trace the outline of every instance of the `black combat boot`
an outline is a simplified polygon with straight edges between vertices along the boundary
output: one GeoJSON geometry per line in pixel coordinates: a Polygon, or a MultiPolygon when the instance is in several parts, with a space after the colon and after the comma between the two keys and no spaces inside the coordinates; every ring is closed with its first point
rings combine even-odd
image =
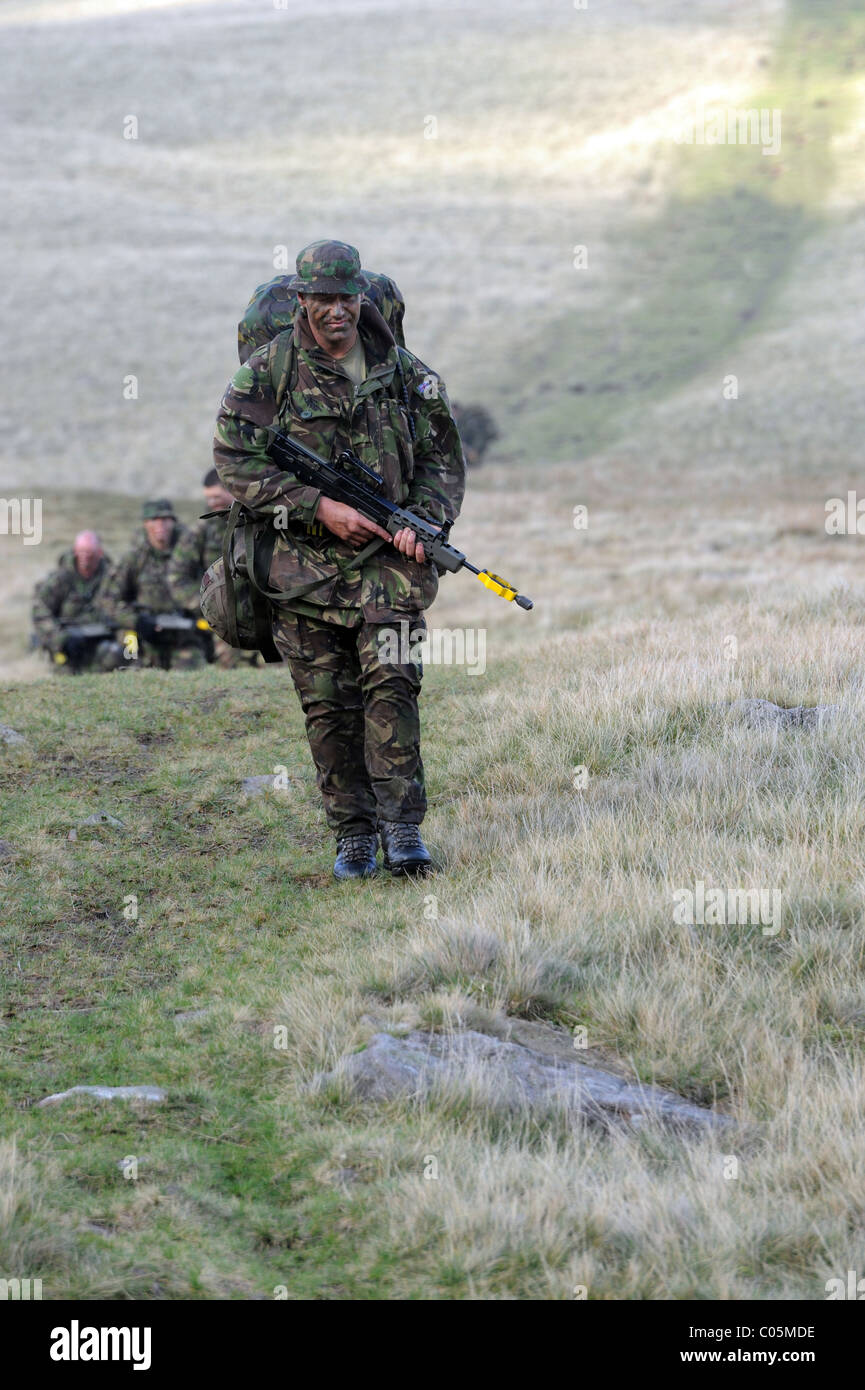
{"type": "Polygon", "coordinates": [[[431,857],[421,838],[419,825],[412,823],[384,821],[379,824],[382,846],[384,853],[384,866],[395,876],[402,874],[409,875],[424,875],[433,867],[431,857]]]}
{"type": "Polygon", "coordinates": [[[334,877],[339,880],[370,877],[378,871],[376,857],[378,845],[376,833],[356,833],[342,836],[337,840],[337,856],[333,869],[334,877]]]}

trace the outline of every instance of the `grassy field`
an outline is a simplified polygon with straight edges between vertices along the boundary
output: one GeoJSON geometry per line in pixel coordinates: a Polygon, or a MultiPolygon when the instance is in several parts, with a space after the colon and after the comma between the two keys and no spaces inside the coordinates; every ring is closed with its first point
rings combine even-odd
{"type": "Polygon", "coordinates": [[[752,606],[741,638],[754,657],[732,665],[717,648],[715,619],[694,620],[686,650],[677,621],[633,620],[552,637],[535,652],[496,659],[483,680],[431,669],[425,699],[431,810],[427,826],[444,871],[424,884],[332,885],[329,846],[294,698],[283,672],[118,675],[20,687],[4,699],[5,715],[29,740],[4,754],[4,901],[15,905],[3,933],[5,1195],[2,1210],[5,1264],[43,1279],[47,1297],[270,1297],[280,1284],[294,1297],[568,1298],[582,1284],[593,1298],[821,1298],[824,1280],[850,1268],[865,1233],[858,1191],[857,1119],[865,1087],[861,853],[865,772],[859,730],[862,647],[850,601],[838,596],[782,608],[752,606]],[[702,1103],[718,1103],[741,1121],[734,1140],[687,1142],[648,1131],[616,1140],[499,1111],[458,1094],[370,1111],[332,1087],[309,1095],[312,1076],[383,1028],[466,1026],[501,1032],[512,1017],[585,1027],[590,1047],[702,1103]],[[770,889],[783,903],[781,927],[676,925],[673,893],[696,883],[770,889]],[[838,700],[842,712],[821,734],[756,732],[725,719],[718,702],[753,688],[790,700],[838,700]],[[38,1111],[31,1102],[70,1085],[158,1083],[167,1103],[121,1109],[85,1099],[38,1111]],[[239,779],[287,766],[289,791],[245,801],[239,779]],[[96,810],[124,823],[81,829],[96,810]],[[587,768],[586,788],[574,789],[574,765],[587,768]],[[424,1180],[428,1156],[438,1159],[438,1180],[424,1180]],[[728,1156],[739,1159],[735,1181],[723,1177],[728,1156]]]}
{"type": "MultiPolygon", "coordinates": [[[[518,1],[436,13],[405,4],[391,62],[379,61],[393,6],[339,15],[353,44],[337,141],[320,94],[293,117],[298,78],[273,62],[275,26],[291,24],[310,95],[324,72],[312,10],[232,3],[144,8],[107,20],[48,1],[0,8],[20,58],[40,48],[66,75],[31,106],[4,56],[21,125],[9,237],[11,323],[53,303],[45,256],[61,282],[52,341],[70,376],[47,410],[7,376],[2,483],[45,498],[43,545],[0,536],[0,717],[28,741],[0,748],[2,823],[0,1273],[43,1278],[46,1298],[347,1298],[592,1299],[811,1299],[861,1261],[865,1228],[857,1137],[865,1087],[862,537],[825,533],[825,501],[861,486],[865,84],[863,4],[635,1],[580,10],[518,1]],[[484,399],[504,426],[496,457],[474,475],[454,540],[536,599],[532,614],[517,613],[463,575],[445,579],[430,623],[485,630],[486,673],[430,666],[423,699],[429,837],[443,868],[430,882],[337,886],[295,695],[283,671],[162,673],[52,680],[26,646],[28,592],[77,527],[96,523],[119,554],[143,489],[192,499],[233,349],[233,321],[277,242],[294,246],[337,227],[407,290],[409,343],[443,371],[456,397],[484,399]],[[737,1127],[722,1140],[675,1139],[650,1130],[612,1137],[508,1112],[457,1089],[413,1105],[361,1106],[337,1085],[311,1090],[312,1077],[382,1029],[473,1027],[504,1034],[515,1019],[586,1036],[597,1058],[731,1114],[737,1127]],[[703,91],[714,103],[782,111],[782,152],[678,144],[669,136],[703,91]],[[781,926],[679,924],[674,896],[699,884],[775,894],[781,926]],[[839,707],[819,730],[754,731],[725,713],[739,695],[839,707]],[[163,1086],[165,1104],[122,1108],[83,1099],[35,1110],[43,1095],[92,1082],[163,1086]],[[219,104],[240,52],[257,98],[254,137],[247,98],[219,104]],[[289,791],[246,801],[240,781],[286,765],[289,791]],[[117,382],[126,370],[140,374],[140,400],[123,403],[117,382]],[[127,111],[142,117],[138,146],[118,135],[127,111]],[[423,140],[424,117],[439,112],[438,138],[423,140]],[[124,824],[81,827],[99,809],[124,824]],[[588,245],[588,269],[572,267],[574,244],[588,245]],[[123,357],[107,304],[124,320],[123,357]]],[[[22,373],[38,378],[42,340],[17,334],[22,373]]]]}

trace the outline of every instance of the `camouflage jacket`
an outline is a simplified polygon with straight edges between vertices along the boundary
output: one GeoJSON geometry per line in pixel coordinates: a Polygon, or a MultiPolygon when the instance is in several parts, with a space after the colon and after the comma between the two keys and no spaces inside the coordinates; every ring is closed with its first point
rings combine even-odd
{"type": "Polygon", "coordinates": [[[197,616],[200,610],[199,605],[200,586],[206,570],[222,553],[226,519],[225,515],[200,519],[192,529],[185,530],[173,548],[168,567],[168,582],[176,605],[192,612],[197,616]]]}
{"type": "Polygon", "coordinates": [[[143,529],[136,538],[133,547],[111,570],[105,580],[101,596],[104,608],[117,627],[134,628],[138,611],[157,613],[175,613],[178,606],[172,594],[168,577],[173,548],[187,537],[187,530],[178,523],[174,529],[171,544],[165,551],[158,551],[151,546],[143,529]]]}
{"type": "Polygon", "coordinates": [[[357,388],[341,366],[316,345],[304,318],[298,314],[294,326],[255,352],[230,382],[219,411],[214,447],[215,464],[225,488],[262,517],[280,512],[270,574],[270,588],[290,593],[320,580],[313,592],[284,600],[287,607],[351,625],[360,609],[368,622],[385,621],[428,607],[435,597],[439,580],[433,565],[414,562],[386,543],[357,570],[351,565],[359,551],[314,522],[320,492],[279,467],[267,453],[267,426],[276,425],[329,460],[348,447],[383,478],[383,495],[393,502],[408,505],[438,524],[457,517],[465,485],[465,461],[443,382],[406,349],[398,349],[386,324],[374,307],[364,303],[359,323],[368,377],[357,388]]]}
{"type": "Polygon", "coordinates": [[[79,623],[94,623],[107,621],[107,616],[101,606],[102,595],[100,591],[110,567],[110,560],[104,555],[94,576],[85,580],[75,565],[74,553],[71,549],[58,557],[58,568],[36,586],[32,611],[33,625],[44,647],[51,651],[59,651],[62,644],[64,625],[79,623]]]}
{"type": "MultiPolygon", "coordinates": [[[[238,351],[241,364],[245,363],[253,352],[292,326],[298,305],[296,293],[287,288],[293,276],[288,274],[277,277],[268,283],[257,287],[238,327],[238,351]]],[[[399,289],[390,277],[366,271],[369,287],[364,298],[375,305],[388,325],[398,345],[404,346],[403,325],[405,302],[399,289]]]]}

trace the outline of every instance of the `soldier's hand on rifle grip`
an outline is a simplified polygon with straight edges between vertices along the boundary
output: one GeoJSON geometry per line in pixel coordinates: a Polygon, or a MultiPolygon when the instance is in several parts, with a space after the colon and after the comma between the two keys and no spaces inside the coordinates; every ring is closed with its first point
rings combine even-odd
{"type": "Polygon", "coordinates": [[[341,539],[358,547],[363,546],[376,536],[390,541],[390,534],[349,505],[331,499],[322,494],[315,513],[315,519],[320,522],[330,531],[341,539]]]}

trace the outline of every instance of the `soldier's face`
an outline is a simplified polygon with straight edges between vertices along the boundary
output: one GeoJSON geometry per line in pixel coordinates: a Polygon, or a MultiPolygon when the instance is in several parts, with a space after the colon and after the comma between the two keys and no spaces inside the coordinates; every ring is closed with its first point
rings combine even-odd
{"type": "Polygon", "coordinates": [[[324,294],[299,295],[300,304],[306,308],[310,329],[317,343],[333,356],[338,357],[351,350],[355,341],[362,300],[362,295],[324,294]]]}
{"type": "Polygon", "coordinates": [[[226,489],[218,485],[204,488],[204,496],[208,510],[215,511],[230,507],[235,499],[226,489]]]}
{"type": "Polygon", "coordinates": [[[150,545],[157,550],[164,550],[168,548],[173,530],[174,522],[170,517],[158,517],[145,520],[143,524],[150,545]]]}
{"type": "Polygon", "coordinates": [[[90,579],[97,571],[102,554],[102,550],[91,545],[83,544],[75,547],[75,558],[76,568],[82,577],[90,579]]]}

